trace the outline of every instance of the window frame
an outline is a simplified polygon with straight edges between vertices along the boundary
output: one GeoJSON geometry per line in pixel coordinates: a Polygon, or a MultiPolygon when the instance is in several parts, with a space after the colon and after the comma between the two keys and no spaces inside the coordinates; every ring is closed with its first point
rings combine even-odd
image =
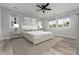
{"type": "Polygon", "coordinates": [[[18,16],[11,14],[10,17],[10,28],[19,28],[18,16]],[[16,24],[18,24],[18,26],[16,27],[14,27],[15,23],[15,20],[14,20],[16,17],[16,24]],[[12,22],[13,22],[14,23],[12,23],[12,22]],[[12,25],[13,24],[13,27],[12,25]]]}
{"type": "Polygon", "coordinates": [[[53,28],[57,28],[57,20],[56,19],[54,20],[49,20],[48,25],[48,26],[50,29],[53,28]],[[51,28],[49,22],[52,22],[52,27],[51,28]],[[54,27],[54,23],[53,22],[55,22],[56,27],[54,27]]]}
{"type": "Polygon", "coordinates": [[[60,28],[70,28],[70,20],[70,16],[67,16],[59,18],[57,20],[57,27],[60,28]],[[58,27],[58,20],[61,19],[63,20],[63,27],[58,27]],[[69,26],[67,27],[64,26],[64,25],[65,21],[64,23],[65,19],[66,19],[69,18],[69,26]]]}
{"type": "Polygon", "coordinates": [[[70,24],[71,22],[70,21],[71,19],[70,19],[70,16],[68,15],[63,17],[55,18],[53,20],[50,20],[48,21],[48,27],[49,29],[54,29],[54,28],[70,28],[70,24]],[[49,23],[50,21],[56,21],[56,27],[51,27],[51,28],[49,27],[49,23]],[[58,26],[58,22],[59,20],[63,20],[62,25],[63,25],[63,27],[60,27],[58,26]],[[66,19],[69,18],[68,22],[69,21],[69,25],[67,27],[64,26],[64,23],[67,22],[65,21],[66,19]],[[65,21],[65,22],[64,22],[65,21]]]}
{"type": "Polygon", "coordinates": [[[42,21],[38,21],[38,30],[39,28],[40,30],[43,29],[42,22],[42,21]],[[39,23],[40,22],[40,25],[39,23]],[[41,25],[41,28],[40,27],[41,25]]]}

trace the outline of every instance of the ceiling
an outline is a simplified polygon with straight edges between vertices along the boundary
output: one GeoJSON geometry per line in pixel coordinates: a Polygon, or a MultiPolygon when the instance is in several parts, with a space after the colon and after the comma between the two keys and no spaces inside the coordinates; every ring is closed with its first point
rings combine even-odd
{"type": "MultiPolygon", "coordinates": [[[[41,12],[43,11],[36,12],[36,10],[40,9],[36,6],[37,4],[41,5],[41,3],[1,3],[0,5],[1,5],[10,9],[15,10],[26,13],[27,14],[37,17],[44,18],[56,15],[62,13],[69,11],[74,9],[79,8],[79,3],[50,3],[48,7],[49,8],[53,9],[50,11],[45,11],[45,13],[41,12]],[[14,8],[15,7],[17,8],[14,8]]],[[[43,3],[42,2],[42,4],[43,4],[43,3]]]]}

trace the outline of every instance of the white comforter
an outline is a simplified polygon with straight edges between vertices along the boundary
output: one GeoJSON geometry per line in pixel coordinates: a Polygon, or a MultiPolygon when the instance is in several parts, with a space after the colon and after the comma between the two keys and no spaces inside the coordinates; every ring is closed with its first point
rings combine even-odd
{"type": "Polygon", "coordinates": [[[32,32],[27,32],[23,33],[23,36],[29,40],[33,42],[35,40],[41,39],[40,40],[47,37],[48,38],[49,37],[50,39],[53,35],[52,36],[52,32],[40,31],[30,31],[32,32]]]}

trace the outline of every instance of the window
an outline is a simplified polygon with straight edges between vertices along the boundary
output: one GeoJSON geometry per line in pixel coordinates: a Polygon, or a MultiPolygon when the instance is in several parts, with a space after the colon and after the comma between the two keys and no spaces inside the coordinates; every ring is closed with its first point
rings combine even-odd
{"type": "Polygon", "coordinates": [[[47,23],[49,23],[49,26],[48,24],[49,28],[66,28],[70,27],[70,17],[68,16],[64,17],[63,17],[59,19],[53,20],[51,20],[47,23]]]}
{"type": "Polygon", "coordinates": [[[36,19],[32,18],[31,17],[31,22],[33,26],[37,26],[37,22],[36,19]]]}
{"type": "Polygon", "coordinates": [[[38,27],[40,28],[38,29],[42,29],[42,22],[41,21],[37,22],[39,23],[38,27]]]}
{"type": "Polygon", "coordinates": [[[52,21],[49,21],[49,28],[55,28],[56,26],[56,20],[52,21]]]}
{"type": "Polygon", "coordinates": [[[64,18],[62,18],[58,20],[58,27],[69,27],[70,25],[70,18],[68,17],[64,18]]]}
{"type": "Polygon", "coordinates": [[[64,22],[63,19],[59,19],[58,22],[58,27],[63,27],[64,22]]]}
{"type": "Polygon", "coordinates": [[[19,26],[16,16],[14,19],[14,28],[18,28],[19,26]]]}
{"type": "Polygon", "coordinates": [[[24,25],[33,26],[37,26],[37,20],[34,18],[28,17],[24,17],[23,25],[24,23],[24,25]]]}
{"type": "Polygon", "coordinates": [[[65,18],[64,21],[64,27],[70,27],[70,18],[65,18]]]}
{"type": "Polygon", "coordinates": [[[16,16],[10,15],[10,28],[18,28],[19,26],[18,21],[18,17],[16,16]]]}
{"type": "Polygon", "coordinates": [[[18,16],[13,14],[11,14],[10,17],[10,23],[11,33],[13,34],[20,33],[19,25],[18,20],[18,16]]]}
{"type": "Polygon", "coordinates": [[[24,24],[25,25],[29,25],[27,26],[31,25],[31,18],[29,17],[24,17],[23,25],[24,24]]]}

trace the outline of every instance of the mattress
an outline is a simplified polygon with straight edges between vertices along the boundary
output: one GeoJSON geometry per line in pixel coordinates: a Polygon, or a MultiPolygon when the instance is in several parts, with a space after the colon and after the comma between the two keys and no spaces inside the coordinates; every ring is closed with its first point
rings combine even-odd
{"type": "Polygon", "coordinates": [[[33,43],[36,41],[39,43],[38,41],[42,42],[43,41],[49,39],[53,36],[52,32],[40,31],[30,31],[32,32],[27,32],[23,33],[23,36],[33,43]]]}

